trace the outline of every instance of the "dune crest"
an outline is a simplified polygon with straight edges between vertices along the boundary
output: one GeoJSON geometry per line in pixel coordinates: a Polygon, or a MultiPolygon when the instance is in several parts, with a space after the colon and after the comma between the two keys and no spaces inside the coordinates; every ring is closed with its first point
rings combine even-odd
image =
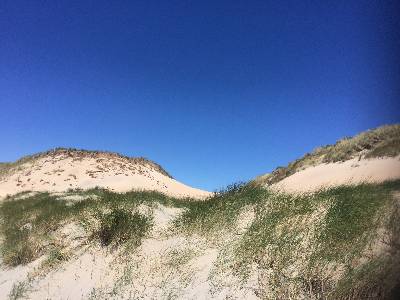
{"type": "Polygon", "coordinates": [[[201,198],[207,197],[211,193],[199,189],[193,188],[177,181],[158,165],[144,158],[130,158],[113,153],[64,149],[58,149],[25,158],[12,164],[7,164],[7,168],[0,177],[0,197],[24,191],[39,191],[62,192],[71,189],[88,189],[98,187],[108,189],[115,192],[126,192],[132,190],[151,190],[160,192],[170,196],[201,198]]]}
{"type": "Polygon", "coordinates": [[[210,193],[189,187],[173,179],[162,167],[147,159],[125,157],[115,153],[65,149],[58,149],[26,157],[10,164],[0,164],[0,195],[13,194],[0,203],[0,299],[171,299],[391,299],[399,285],[400,262],[400,125],[381,127],[318,149],[249,183],[233,184],[204,200],[210,193]],[[317,189],[332,186],[341,187],[324,190],[317,189]],[[200,199],[177,199],[186,196],[200,199]],[[42,193],[34,191],[49,191],[53,193],[42,193]]]}
{"type": "Polygon", "coordinates": [[[369,159],[353,159],[343,162],[323,164],[313,166],[297,172],[291,176],[287,177],[275,184],[271,185],[273,188],[290,192],[312,192],[324,187],[329,187],[341,185],[354,184],[366,182],[371,183],[379,183],[388,180],[392,180],[400,178],[400,156],[392,157],[369,159]]]}
{"type": "Polygon", "coordinates": [[[365,182],[370,183],[379,183],[388,180],[394,180],[400,178],[400,124],[387,125],[363,132],[353,137],[348,137],[338,140],[335,144],[318,147],[311,152],[306,154],[302,157],[291,162],[286,167],[278,167],[270,173],[259,176],[254,179],[254,183],[264,186],[288,192],[305,192],[314,191],[320,188],[340,185],[353,184],[357,184],[365,182]]]}

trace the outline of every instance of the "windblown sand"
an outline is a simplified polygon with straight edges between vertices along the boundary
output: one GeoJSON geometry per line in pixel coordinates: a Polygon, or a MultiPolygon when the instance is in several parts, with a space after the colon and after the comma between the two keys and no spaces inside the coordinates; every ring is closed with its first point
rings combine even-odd
{"type": "Polygon", "coordinates": [[[377,183],[389,180],[400,178],[400,156],[390,158],[359,159],[354,159],[343,162],[323,164],[317,166],[309,167],[294,174],[284,179],[277,183],[272,185],[272,188],[289,192],[305,192],[318,190],[319,188],[365,182],[373,182],[377,183]]]}
{"type": "Polygon", "coordinates": [[[117,192],[126,192],[132,190],[154,190],[171,196],[182,197],[204,198],[210,195],[211,193],[185,185],[161,173],[149,164],[143,163],[135,163],[122,157],[108,157],[100,153],[97,157],[84,157],[77,159],[61,154],[54,156],[45,156],[23,164],[12,170],[11,174],[6,176],[0,177],[0,199],[8,194],[12,195],[24,191],[40,191],[61,192],[76,188],[87,189],[98,187],[105,188],[117,192]]]}
{"type": "MultiPolygon", "coordinates": [[[[5,299],[20,288],[24,297],[28,299],[168,299],[172,298],[185,299],[258,299],[257,291],[265,280],[259,280],[268,273],[262,274],[253,266],[245,284],[241,283],[239,278],[221,263],[227,261],[228,248],[235,244],[251,225],[255,217],[253,209],[245,210],[239,215],[235,232],[225,234],[221,239],[209,241],[197,235],[184,235],[171,231],[173,223],[185,209],[173,208],[157,204],[153,211],[154,227],[139,247],[128,253],[88,244],[85,230],[79,224],[71,222],[51,233],[66,246],[66,251],[71,255],[68,260],[49,270],[42,264],[46,259],[45,255],[28,265],[13,268],[7,267],[0,261],[0,299],[5,299]]],[[[127,163],[123,158],[103,159],[86,157],[79,160],[62,156],[40,158],[21,165],[8,176],[0,179],[0,197],[26,190],[37,191],[52,191],[62,199],[70,201],[86,201],[82,196],[76,197],[61,193],[70,188],[90,188],[98,186],[121,192],[137,189],[155,190],[178,197],[206,197],[210,193],[189,187],[161,173],[151,165],[127,163]]],[[[364,182],[379,182],[390,179],[400,178],[400,156],[393,158],[387,158],[364,160],[355,159],[344,162],[318,165],[298,172],[274,185],[273,188],[296,192],[309,191],[328,186],[364,182]]],[[[309,221],[320,218],[326,210],[320,209],[309,221]]],[[[308,239],[305,237],[303,248],[307,247],[308,239]]]]}

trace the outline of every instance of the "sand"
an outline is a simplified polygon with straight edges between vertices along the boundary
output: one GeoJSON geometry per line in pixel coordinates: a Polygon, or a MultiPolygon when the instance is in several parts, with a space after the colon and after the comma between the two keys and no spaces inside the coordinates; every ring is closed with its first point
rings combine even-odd
{"type": "MultiPolygon", "coordinates": [[[[49,270],[45,269],[38,271],[45,256],[26,266],[21,266],[14,268],[6,268],[0,264],[0,299],[7,299],[13,288],[19,283],[24,285],[23,294],[26,299],[182,299],[257,299],[253,291],[257,287],[257,282],[247,287],[232,286],[232,276],[227,277],[224,272],[218,271],[215,264],[224,247],[219,247],[198,236],[187,236],[179,234],[171,235],[169,231],[173,221],[182,213],[183,209],[167,207],[159,204],[154,209],[154,226],[151,232],[137,249],[133,249],[126,253],[122,248],[115,250],[108,248],[102,248],[95,244],[86,244],[82,241],[78,244],[74,245],[71,258],[67,261],[49,270]],[[223,279],[231,279],[227,282],[223,281],[221,286],[215,287],[215,279],[210,279],[218,275],[223,279]]],[[[67,234],[70,239],[65,243],[70,244],[78,240],[76,224],[67,224],[59,232],[62,238],[67,234]]],[[[230,237],[225,235],[226,243],[231,243],[230,239],[238,237],[234,234],[230,237]]]]}
{"type": "Polygon", "coordinates": [[[0,198],[4,197],[8,194],[12,195],[24,191],[40,191],[61,192],[76,188],[87,189],[98,187],[105,188],[117,192],[126,192],[132,190],[154,190],[171,196],[182,197],[204,198],[210,195],[210,192],[205,191],[188,186],[163,174],[151,165],[144,163],[136,163],[125,158],[121,157],[109,157],[100,153],[95,157],[86,156],[78,159],[61,154],[53,156],[48,156],[40,157],[32,161],[21,165],[10,173],[11,175],[0,177],[0,198]]]}
{"type": "Polygon", "coordinates": [[[366,182],[382,182],[386,180],[391,180],[400,178],[400,156],[389,158],[361,159],[354,159],[343,162],[323,164],[317,166],[309,167],[290,176],[273,185],[272,188],[290,192],[304,192],[315,191],[322,187],[327,187],[339,185],[366,182]]]}
{"type": "MultiPolygon", "coordinates": [[[[261,277],[257,269],[253,267],[246,285],[242,286],[238,278],[221,264],[221,258],[228,259],[227,245],[234,245],[255,219],[253,209],[243,210],[239,216],[235,231],[216,241],[209,241],[197,235],[185,235],[171,231],[172,224],[185,209],[168,207],[158,204],[153,209],[154,227],[139,247],[128,253],[101,247],[95,244],[86,244],[85,231],[76,223],[68,223],[54,233],[66,244],[72,257],[49,271],[40,264],[47,258],[44,256],[25,266],[10,268],[3,265],[0,258],[0,299],[6,299],[19,284],[23,285],[23,294],[28,299],[154,299],[176,298],[181,299],[256,299],[261,277]]],[[[0,195],[12,194],[26,190],[55,192],[60,198],[70,201],[80,201],[85,200],[70,194],[65,195],[61,192],[71,188],[88,188],[99,186],[120,192],[136,189],[156,190],[174,196],[206,197],[209,193],[185,185],[159,172],[152,165],[134,164],[127,164],[115,157],[102,162],[95,158],[86,157],[80,160],[59,156],[54,157],[43,157],[23,165],[10,176],[0,178],[0,195]]],[[[273,185],[273,188],[293,192],[313,191],[321,187],[362,182],[381,182],[385,180],[400,178],[400,156],[393,158],[386,158],[363,160],[354,159],[345,162],[317,165],[298,172],[273,185]]],[[[145,211],[151,207],[139,207],[145,211]]]]}

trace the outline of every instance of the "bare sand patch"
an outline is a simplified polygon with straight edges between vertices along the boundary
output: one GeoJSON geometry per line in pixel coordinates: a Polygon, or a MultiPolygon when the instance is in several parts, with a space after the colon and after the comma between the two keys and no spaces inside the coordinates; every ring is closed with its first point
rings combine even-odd
{"type": "Polygon", "coordinates": [[[97,187],[108,189],[115,192],[126,192],[132,190],[151,190],[160,192],[168,195],[182,198],[186,197],[199,198],[205,198],[212,193],[188,186],[168,176],[162,172],[152,164],[140,161],[130,160],[123,157],[111,156],[106,153],[96,153],[96,156],[90,155],[84,155],[78,159],[75,157],[71,157],[63,152],[57,155],[47,156],[42,156],[20,165],[11,170],[0,178],[0,198],[10,195],[25,191],[35,191],[64,192],[70,189],[89,189],[97,187]]]}
{"type": "Polygon", "coordinates": [[[391,180],[400,178],[400,156],[387,158],[361,159],[353,159],[343,162],[323,164],[316,166],[309,167],[290,176],[271,186],[272,188],[290,192],[306,192],[318,190],[319,188],[350,184],[355,184],[363,182],[382,182],[386,180],[391,180]]]}

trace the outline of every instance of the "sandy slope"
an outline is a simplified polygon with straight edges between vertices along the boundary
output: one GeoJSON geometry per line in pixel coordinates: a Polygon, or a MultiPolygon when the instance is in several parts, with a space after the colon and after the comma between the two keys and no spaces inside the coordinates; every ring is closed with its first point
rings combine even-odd
{"type": "Polygon", "coordinates": [[[271,186],[277,189],[292,192],[304,192],[317,190],[318,188],[346,184],[365,182],[381,182],[387,180],[400,178],[400,156],[391,158],[359,159],[352,159],[344,162],[323,164],[317,166],[309,167],[290,176],[271,186]]]}
{"type": "MultiPolygon", "coordinates": [[[[209,240],[196,234],[187,235],[171,230],[173,223],[183,211],[183,208],[169,207],[158,204],[154,207],[140,207],[144,212],[148,211],[154,218],[154,227],[138,248],[125,252],[121,249],[102,248],[95,244],[87,243],[87,234],[78,223],[68,223],[51,233],[57,241],[61,241],[70,255],[69,259],[49,269],[45,266],[46,257],[42,257],[27,265],[10,268],[3,265],[0,257],[0,299],[5,299],[15,291],[20,290],[26,299],[213,299],[258,299],[263,297],[258,292],[269,287],[259,286],[273,281],[273,268],[261,271],[254,264],[250,270],[249,279],[244,282],[231,268],[232,260],[231,256],[238,242],[254,221],[255,214],[251,206],[245,209],[239,214],[236,230],[224,232],[219,238],[209,240]]],[[[178,196],[204,196],[208,193],[184,185],[163,174],[150,164],[127,162],[125,158],[111,157],[82,157],[78,159],[60,155],[49,157],[41,157],[23,165],[10,176],[0,178],[0,190],[3,194],[26,190],[45,190],[60,191],[75,187],[88,188],[98,185],[119,191],[129,190],[133,188],[152,189],[178,196]]],[[[323,164],[300,171],[276,184],[272,187],[291,191],[311,191],[323,186],[352,183],[366,181],[378,182],[390,179],[400,178],[400,156],[393,158],[386,158],[363,160],[355,159],[340,163],[323,164]]],[[[306,249],[312,249],[310,245],[318,227],[318,222],[327,211],[322,207],[307,218],[297,222],[308,224],[310,228],[299,246],[302,257],[306,249]]],[[[58,198],[72,200],[71,196],[59,192],[58,198]]],[[[295,270],[287,276],[298,276],[295,270]]],[[[298,260],[297,265],[301,267],[302,261],[298,260]]],[[[83,197],[76,200],[84,201],[83,197]]],[[[272,263],[265,264],[271,267],[272,263]]]]}
{"type": "MultiPolygon", "coordinates": [[[[13,268],[6,268],[0,262],[0,299],[6,299],[18,285],[22,286],[22,293],[26,299],[208,299],[258,299],[254,293],[257,283],[250,286],[242,287],[238,284],[234,284],[233,277],[215,265],[218,257],[222,251],[224,244],[219,245],[211,244],[201,237],[171,234],[169,230],[174,220],[182,213],[182,209],[158,205],[153,212],[154,216],[154,227],[149,235],[138,248],[124,252],[123,248],[114,250],[93,245],[87,245],[82,237],[85,233],[79,229],[79,224],[69,224],[53,233],[65,241],[69,245],[68,249],[73,254],[69,260],[49,270],[40,264],[46,259],[43,257],[30,264],[13,268]]],[[[231,239],[238,236],[227,234],[223,243],[232,244],[231,239]]]]}
{"type": "Polygon", "coordinates": [[[78,188],[87,189],[96,187],[96,186],[109,189],[118,192],[125,192],[133,189],[142,190],[155,190],[170,195],[180,197],[193,197],[200,198],[208,196],[209,192],[190,187],[179,182],[169,177],[161,172],[154,166],[150,163],[142,162],[136,162],[125,157],[103,153],[96,153],[95,155],[81,154],[61,152],[51,155],[41,156],[37,158],[18,166],[8,174],[0,178],[0,198],[7,195],[29,190],[34,191],[49,191],[58,192],[65,191],[71,188],[78,188]]]}

